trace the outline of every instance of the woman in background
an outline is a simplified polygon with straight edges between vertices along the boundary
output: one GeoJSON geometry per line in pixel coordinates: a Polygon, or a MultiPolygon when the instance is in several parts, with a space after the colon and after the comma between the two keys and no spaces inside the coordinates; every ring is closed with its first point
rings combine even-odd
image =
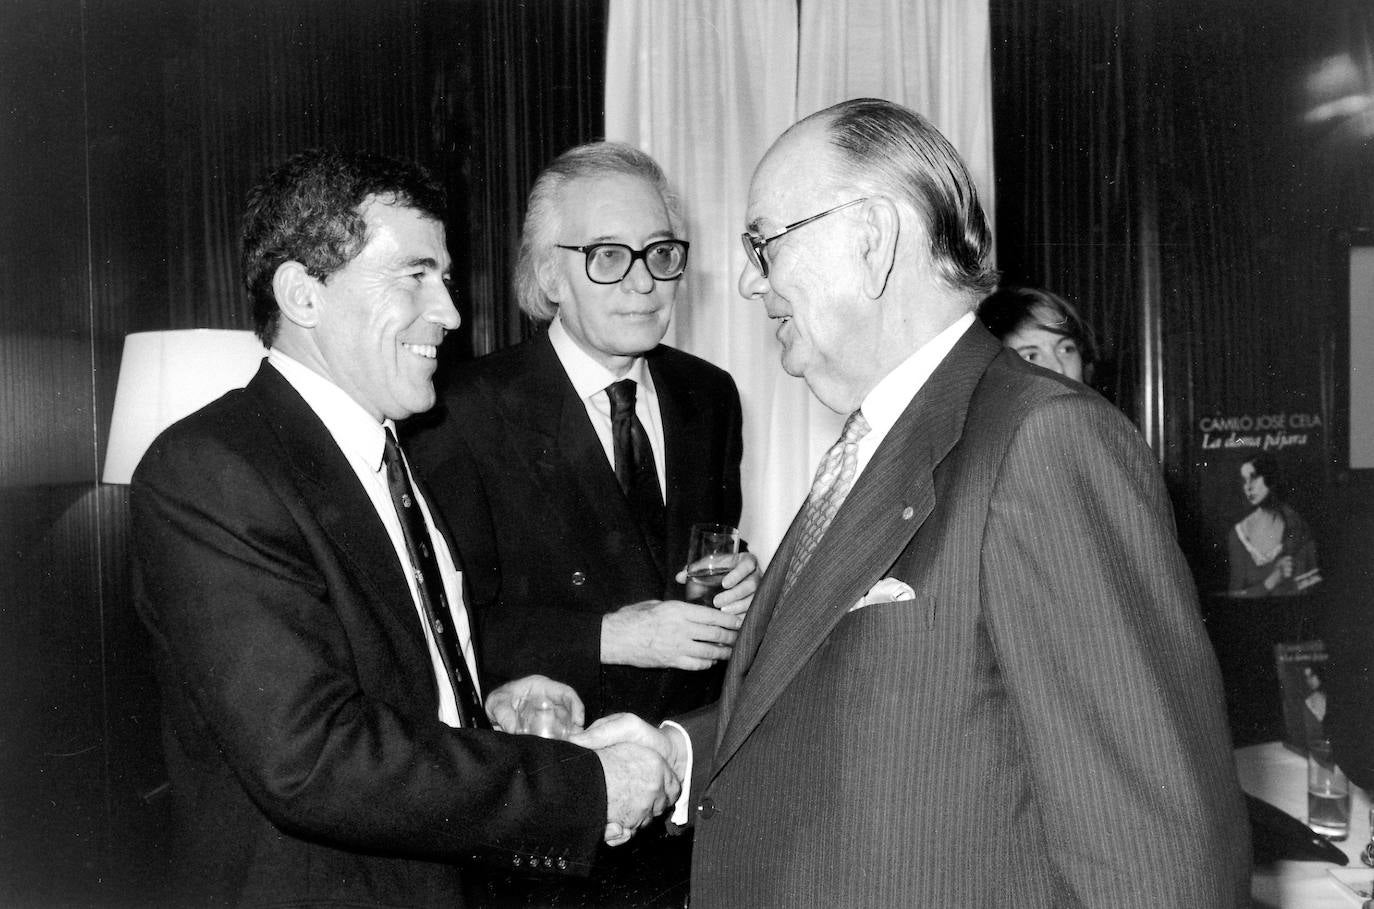
{"type": "Polygon", "coordinates": [[[1260,453],[1242,463],[1240,468],[1243,492],[1252,509],[1233,527],[1228,536],[1231,594],[1241,596],[1277,596],[1292,595],[1321,580],[1318,574],[1315,543],[1307,524],[1280,496],[1276,461],[1268,453],[1260,453]]]}
{"type": "Polygon", "coordinates": [[[1063,298],[1046,290],[1004,285],[985,299],[978,308],[978,317],[1005,346],[1016,351],[1026,360],[1080,382],[1090,383],[1097,352],[1092,330],[1073,305],[1063,298]]]}

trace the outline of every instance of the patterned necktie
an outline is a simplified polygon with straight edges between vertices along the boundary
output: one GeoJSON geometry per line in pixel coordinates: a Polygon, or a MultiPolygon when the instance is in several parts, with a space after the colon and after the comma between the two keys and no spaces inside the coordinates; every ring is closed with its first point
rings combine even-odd
{"type": "Polygon", "coordinates": [[[636,383],[630,379],[624,379],[607,386],[606,391],[610,401],[615,471],[616,477],[629,502],[639,524],[652,546],[661,550],[665,534],[664,500],[660,486],[651,443],[643,426],[635,413],[636,383]]]}
{"type": "Polygon", "coordinates": [[[807,500],[798,542],[788,566],[782,593],[786,594],[809,559],[851,489],[857,473],[858,444],[871,428],[861,411],[855,410],[847,419],[840,437],[828,451],[820,463],[807,500]]]}
{"type": "Polygon", "coordinates": [[[414,493],[395,436],[387,428],[383,457],[389,490],[401,525],[409,559],[415,577],[424,614],[430,626],[444,666],[452,683],[459,719],[462,727],[491,728],[480,703],[458,640],[458,629],[445,622],[452,619],[430,535],[414,493]]]}

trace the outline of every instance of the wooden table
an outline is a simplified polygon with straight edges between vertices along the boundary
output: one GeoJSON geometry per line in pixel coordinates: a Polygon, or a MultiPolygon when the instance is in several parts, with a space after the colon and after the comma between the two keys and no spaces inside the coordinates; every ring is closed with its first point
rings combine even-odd
{"type": "MultiPolygon", "coordinates": [[[[1279,861],[1271,868],[1257,868],[1251,882],[1255,909],[1351,909],[1361,904],[1337,885],[1326,872],[1331,868],[1365,869],[1359,856],[1370,835],[1369,799],[1362,790],[1352,785],[1352,813],[1350,834],[1346,840],[1335,844],[1350,858],[1350,864],[1343,866],[1317,861],[1279,861]]],[[[1306,759],[1274,742],[1240,748],[1235,751],[1239,782],[1245,791],[1273,805],[1301,821],[1306,821],[1306,759]]],[[[1374,869],[1366,869],[1373,880],[1374,869]]]]}

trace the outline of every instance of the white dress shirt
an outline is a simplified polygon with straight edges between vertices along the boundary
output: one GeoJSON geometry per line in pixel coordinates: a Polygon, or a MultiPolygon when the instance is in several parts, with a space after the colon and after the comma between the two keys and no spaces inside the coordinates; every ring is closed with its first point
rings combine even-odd
{"type": "Polygon", "coordinates": [[[871,429],[859,442],[855,483],[871,460],[874,453],[903,412],[953,347],[974,322],[975,314],[971,312],[961,317],[916,351],[879,381],[863,400],[860,408],[871,429]]]}
{"type": "MultiPolygon", "coordinates": [[[[417,617],[426,640],[438,686],[440,720],[451,726],[460,726],[454,690],[425,614],[400,522],[392,500],[382,462],[386,428],[396,431],[391,420],[379,423],[337,385],[275,347],[268,352],[268,363],[279,371],[320,418],[347,459],[387,530],[417,611],[417,617]]],[[[467,667],[480,701],[482,697],[475,662],[471,631],[462,598],[462,579],[443,536],[437,530],[427,503],[416,487],[415,494],[430,534],[454,625],[467,667]]]]}
{"type": "Polygon", "coordinates": [[[555,317],[548,330],[552,346],[575,389],[601,442],[609,464],[614,468],[614,447],[611,417],[611,405],[606,389],[611,383],[627,377],[637,383],[635,411],[651,443],[660,489],[666,498],[666,472],[665,447],[661,416],[656,390],[643,357],[635,357],[626,375],[617,376],[586,353],[569,334],[560,317],[555,317]]]}
{"type": "MultiPolygon", "coordinates": [[[[902,362],[877,383],[864,399],[860,408],[871,429],[859,442],[855,483],[871,460],[876,450],[925,383],[974,321],[976,315],[970,312],[962,316],[902,362]]],[[[680,725],[667,720],[663,725],[679,729],[687,743],[686,779],[682,780],[682,792],[671,816],[672,823],[683,825],[688,822],[690,807],[690,780],[694,759],[689,738],[680,725]]]]}

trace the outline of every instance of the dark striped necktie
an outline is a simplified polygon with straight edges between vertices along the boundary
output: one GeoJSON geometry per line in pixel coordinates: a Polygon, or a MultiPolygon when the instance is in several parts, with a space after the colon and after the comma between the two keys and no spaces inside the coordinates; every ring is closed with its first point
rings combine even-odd
{"type": "Polygon", "coordinates": [[[444,666],[451,680],[461,726],[472,728],[491,728],[479,700],[458,640],[458,629],[454,626],[431,538],[416,498],[395,437],[387,428],[383,458],[388,486],[402,529],[410,564],[415,577],[425,618],[430,627],[444,666]]]}

